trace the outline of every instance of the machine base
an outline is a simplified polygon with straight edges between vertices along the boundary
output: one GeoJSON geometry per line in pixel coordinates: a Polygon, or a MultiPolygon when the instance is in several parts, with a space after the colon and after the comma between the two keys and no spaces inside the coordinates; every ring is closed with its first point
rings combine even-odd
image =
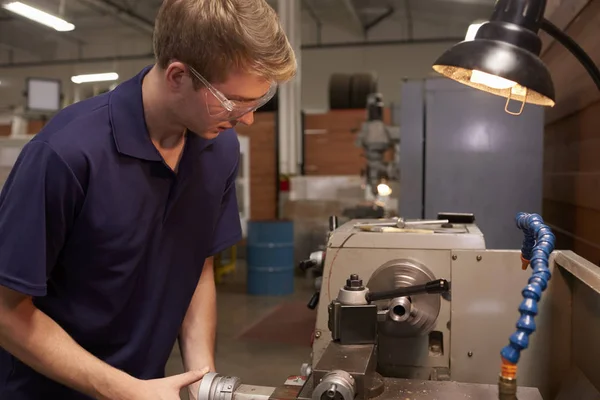
{"type": "MultiPolygon", "coordinates": [[[[479,400],[498,400],[499,397],[497,385],[462,383],[447,381],[427,381],[391,378],[383,378],[384,388],[384,392],[374,399],[381,400],[462,400],[468,399],[479,400]]],[[[537,388],[518,387],[517,394],[519,400],[543,400],[542,396],[537,388]]],[[[298,395],[298,399],[312,399],[312,380],[308,379],[306,384],[298,395]]]]}

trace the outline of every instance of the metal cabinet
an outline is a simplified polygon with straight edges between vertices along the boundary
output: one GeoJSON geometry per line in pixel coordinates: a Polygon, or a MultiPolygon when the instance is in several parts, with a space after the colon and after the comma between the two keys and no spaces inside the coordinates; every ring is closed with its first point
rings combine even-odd
{"type": "Polygon", "coordinates": [[[406,218],[435,218],[438,212],[473,212],[486,238],[487,249],[520,249],[522,234],[514,226],[514,215],[520,211],[541,213],[542,205],[544,111],[542,107],[527,104],[519,117],[504,112],[506,100],[442,78],[436,79],[405,81],[401,89],[401,103],[394,108],[394,122],[401,128],[399,213],[406,218]]]}

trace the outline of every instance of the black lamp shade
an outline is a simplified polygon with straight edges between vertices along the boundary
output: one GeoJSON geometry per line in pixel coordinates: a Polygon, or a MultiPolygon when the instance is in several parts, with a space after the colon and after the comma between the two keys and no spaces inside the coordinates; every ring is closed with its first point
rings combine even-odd
{"type": "Polygon", "coordinates": [[[548,106],[553,106],[555,102],[555,95],[554,88],[550,74],[543,62],[535,54],[511,44],[495,40],[477,39],[470,41],[463,41],[454,46],[440,56],[433,66],[434,70],[447,77],[464,84],[496,95],[512,99],[516,101],[548,106]],[[498,89],[471,80],[473,70],[479,71],[506,79],[518,84],[512,88],[498,89]]]}
{"type": "Polygon", "coordinates": [[[434,70],[447,77],[472,87],[500,96],[521,102],[549,106],[555,105],[555,93],[550,73],[539,57],[542,45],[538,34],[543,18],[546,0],[497,0],[490,21],[480,26],[474,40],[460,42],[441,55],[433,66],[434,70]]]}

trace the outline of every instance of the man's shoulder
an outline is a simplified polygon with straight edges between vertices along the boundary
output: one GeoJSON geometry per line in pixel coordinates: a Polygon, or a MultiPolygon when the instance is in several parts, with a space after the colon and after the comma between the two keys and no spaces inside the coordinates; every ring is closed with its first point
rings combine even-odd
{"type": "Polygon", "coordinates": [[[32,142],[43,142],[50,148],[75,172],[80,171],[87,166],[87,159],[94,153],[94,149],[107,143],[107,139],[112,139],[110,119],[108,108],[108,95],[100,95],[71,105],[64,108],[52,118],[32,140],[32,142]]]}
{"type": "Polygon", "coordinates": [[[108,107],[108,93],[75,103],[66,107],[56,114],[42,129],[36,136],[39,140],[43,140],[49,144],[59,146],[63,143],[70,143],[78,138],[88,136],[95,132],[110,129],[110,123],[108,107]]]}
{"type": "Polygon", "coordinates": [[[215,147],[217,150],[219,158],[225,161],[226,164],[231,165],[232,169],[238,163],[240,151],[240,145],[238,135],[234,129],[229,129],[222,132],[216,140],[215,143],[215,147]]]}

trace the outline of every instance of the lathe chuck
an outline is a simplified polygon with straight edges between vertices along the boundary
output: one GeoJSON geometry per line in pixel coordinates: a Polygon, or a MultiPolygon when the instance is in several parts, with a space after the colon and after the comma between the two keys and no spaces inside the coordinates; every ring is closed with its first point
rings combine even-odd
{"type": "MultiPolygon", "coordinates": [[[[408,337],[428,334],[435,326],[441,305],[440,295],[420,294],[414,296],[374,302],[380,310],[388,310],[387,314],[380,314],[379,327],[379,333],[392,337],[408,337]]],[[[371,292],[385,291],[410,286],[424,284],[435,279],[435,275],[426,267],[414,260],[401,259],[388,262],[377,269],[371,277],[367,285],[371,292]]]]}
{"type": "Polygon", "coordinates": [[[234,392],[241,385],[241,381],[238,377],[222,376],[213,372],[205,374],[201,382],[198,394],[198,400],[232,400],[234,392]]]}

